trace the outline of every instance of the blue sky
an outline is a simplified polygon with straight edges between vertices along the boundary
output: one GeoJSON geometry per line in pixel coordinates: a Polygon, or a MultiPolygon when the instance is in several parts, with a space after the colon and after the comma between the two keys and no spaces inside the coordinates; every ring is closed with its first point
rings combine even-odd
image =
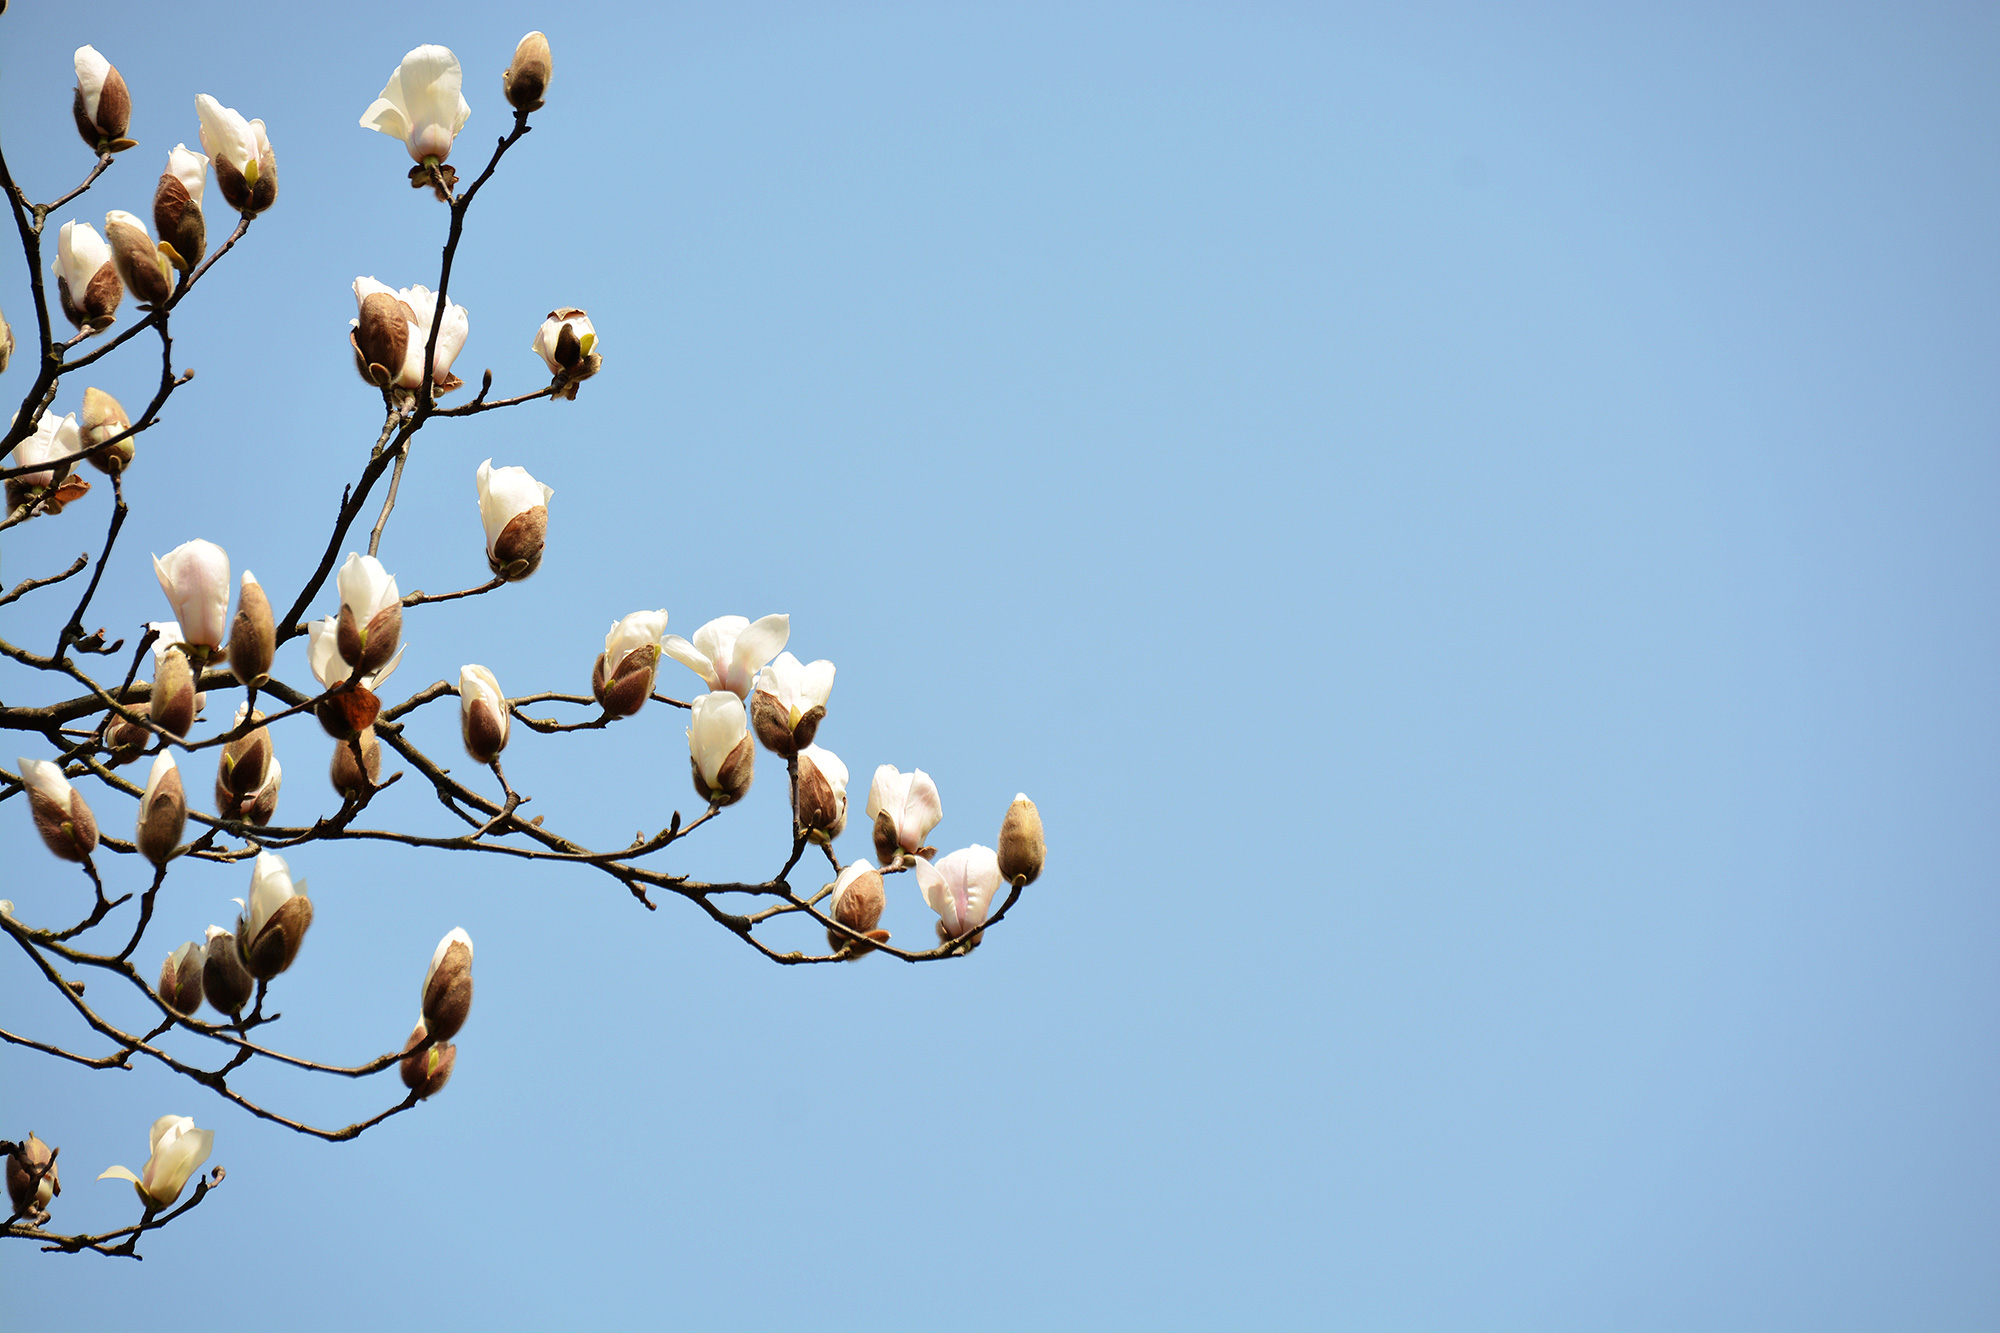
{"type": "MultiPolygon", "coordinates": [[[[535,388],[534,327],[557,304],[592,311],[607,365],[579,398],[425,430],[382,552],[407,591],[483,580],[472,476],[480,459],[523,465],[557,490],[544,569],[504,595],[412,611],[398,693],[484,661],[510,691],[581,689],[611,619],[663,605],[683,635],[716,615],[790,612],[793,650],[840,667],[822,740],[855,769],[924,766],[944,793],[940,849],[990,841],[1016,789],[1041,804],[1050,868],[975,957],[950,965],[778,969],[675,901],[648,914],[603,878],[339,844],[299,851],[319,914],[280,996],[289,1050],[358,1061],[403,1038],[431,945],[456,924],[478,941],[478,996],[448,1091],[347,1146],[300,1142],[159,1073],[87,1074],[0,1049],[0,1116],[65,1148],[64,1226],[114,1226],[132,1201],[95,1172],[142,1158],[146,1125],[169,1110],[214,1128],[227,1185],[132,1264],[0,1251],[11,1316],[25,1327],[194,1326],[221,1300],[271,1326],[1961,1328],[2000,1320],[1995,806],[2000,157],[2000,21],[1977,6],[593,6],[357,6],[306,18],[222,5],[170,22],[155,7],[15,5],[7,17],[0,114],[10,166],[36,198],[53,198],[89,167],[69,125],[70,51],[93,41],[132,84],[138,141],[76,212],[143,206],[201,91],[270,124],[281,198],[175,322],[177,358],[200,372],[139,447],[129,522],[93,618],[121,634],[165,613],[144,555],[207,536],[290,600],[380,420],[344,349],[354,276],[432,283],[445,210],[404,183],[405,155],[354,122],[407,48],[435,40],[462,56],[474,113],[453,161],[475,167],[506,123],[496,77],[523,30],[548,30],[558,63],[549,106],[475,207],[451,291],[472,313],[460,373],[535,388]]],[[[679,714],[653,707],[607,733],[515,739],[507,769],[551,824],[601,846],[694,812],[679,714]]],[[[767,758],[759,786],[672,862],[712,880],[769,875],[783,859],[784,793],[767,758]]],[[[37,920],[76,915],[84,892],[10,811],[0,825],[7,894],[37,920]]],[[[104,495],[6,535],[7,582],[59,567],[102,537],[104,495]]],[[[198,866],[171,876],[148,957],[224,918],[249,875],[198,866]]],[[[308,721],[278,729],[288,823],[333,811],[323,735],[308,721]]],[[[255,1075],[246,1087],[326,1124],[386,1105],[400,1091],[255,1075]]],[[[7,1026],[82,1040],[14,962],[0,967],[7,1026]]],[[[913,941],[931,928],[912,885],[894,881],[886,927],[913,941]]],[[[377,805],[403,827],[446,827],[407,782],[377,805]]],[[[52,603],[0,613],[8,638],[53,635],[52,603]]],[[[142,354],[100,380],[130,403],[154,373],[142,354]]],[[[24,281],[8,266],[0,310],[31,327],[24,281]]],[[[433,709],[418,737],[455,756],[451,714],[433,709]]]]}

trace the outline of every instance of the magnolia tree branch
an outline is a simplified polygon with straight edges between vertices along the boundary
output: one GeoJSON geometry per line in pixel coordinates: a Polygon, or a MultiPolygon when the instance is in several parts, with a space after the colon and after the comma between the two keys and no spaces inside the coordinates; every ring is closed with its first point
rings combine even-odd
{"type": "MultiPolygon", "coordinates": [[[[541,108],[549,70],[546,41],[530,33],[505,77],[514,123],[464,189],[429,137],[409,178],[448,206],[435,292],[357,280],[352,357],[383,406],[379,425],[332,515],[318,561],[281,616],[246,575],[224,645],[230,586],[226,553],[197,539],[160,560],[161,582],[177,620],[147,624],[118,673],[89,662],[124,648],[85,626],[129,513],[122,469],[148,466],[169,400],[195,373],[175,370],[170,315],[275,200],[275,158],[258,128],[205,97],[202,140],[215,155],[209,208],[235,207],[239,220],[223,243],[190,267],[160,239],[179,279],[139,305],[151,251],[114,231],[122,250],[91,275],[65,276],[60,303],[80,331],[58,340],[43,279],[43,223],[90,188],[129,144],[103,104],[76,113],[98,157],[82,183],[50,204],[32,204],[0,160],[37,314],[35,373],[6,439],[7,529],[88,503],[73,467],[87,461],[110,476],[104,540],[63,570],[23,580],[0,597],[1,607],[91,571],[70,607],[42,598],[55,647],[41,655],[10,624],[0,657],[46,688],[38,697],[0,701],[0,729],[42,739],[48,752],[0,775],[0,806],[17,807],[55,857],[73,863],[90,889],[89,907],[72,924],[41,924],[39,905],[0,903],[0,925],[31,976],[51,987],[102,1054],[83,1053],[70,1035],[0,1032],[0,1041],[87,1069],[130,1071],[136,1056],[270,1124],[330,1142],[351,1139],[443,1089],[470,1004],[471,941],[457,930],[440,941],[424,980],[423,1020],[407,1038],[364,1060],[311,1058],[278,1047],[276,1000],[313,916],[285,861],[325,842],[378,842],[412,850],[507,857],[605,876],[649,911],[671,894],[765,957],[784,965],[850,962],[876,952],[911,964],[962,958],[1004,919],[1041,867],[1040,819],[1023,799],[1008,812],[997,854],[979,844],[941,859],[924,841],[942,810],[925,775],[878,771],[867,809],[879,863],[841,863],[832,846],[847,821],[846,766],[818,745],[834,668],[784,654],[790,619],[714,621],[688,642],[664,639],[665,611],[636,613],[612,628],[588,696],[546,689],[505,697],[483,666],[390,701],[380,696],[408,618],[435,603],[501,596],[539,567],[551,494],[519,467],[478,475],[490,581],[446,593],[402,593],[378,557],[403,484],[423,479],[417,436],[433,418],[467,418],[540,401],[569,402],[603,364],[585,312],[552,311],[534,342],[552,377],[547,385],[493,400],[490,369],[469,402],[442,405],[463,383],[450,372],[468,323],[448,294],[472,204],[541,108]],[[550,826],[500,763],[516,724],[536,737],[619,728],[649,702],[687,712],[696,813],[603,850],[550,826]],[[768,879],[703,881],[671,864],[688,838],[729,814],[749,783],[757,748],[785,764],[788,812],[768,879]],[[250,860],[254,879],[235,928],[173,949],[157,974],[141,968],[157,903],[170,874],[206,875],[250,860]],[[66,448],[52,422],[65,379],[117,352],[148,327],[159,334],[158,385],[137,418],[92,417],[66,448]],[[334,1128],[251,1101],[231,1080],[259,1063],[348,1081],[398,1072],[401,1085],[372,1116],[334,1128]],[[306,824],[276,824],[278,726],[307,713],[327,732],[336,802],[306,824]],[[913,877],[940,918],[935,948],[899,948],[878,928],[886,884],[913,877]],[[409,735],[408,717],[441,700],[455,700],[472,768],[461,779],[409,735]],[[403,780],[429,790],[440,810],[396,828],[375,817],[375,797],[403,780]],[[685,702],[657,689],[656,673],[667,650],[701,674],[709,692],[685,702]],[[92,308],[112,270],[143,313],[109,338],[110,306],[92,308]],[[825,952],[785,947],[771,935],[804,927],[825,935],[825,952]],[[216,752],[213,801],[182,761],[216,752]],[[217,717],[241,688],[242,716],[217,725],[195,715],[199,691],[217,717]],[[386,474],[364,557],[349,543],[386,474]],[[310,680],[277,654],[302,637],[310,680]],[[529,713],[543,704],[592,710],[568,720],[529,713]],[[337,614],[308,621],[331,587],[337,614]],[[119,769],[151,760],[144,785],[119,769]],[[1032,816],[1032,838],[1007,831],[1032,816]]],[[[72,1236],[42,1230],[57,1182],[54,1150],[34,1139],[1,1142],[15,1211],[4,1232],[60,1251],[135,1256],[139,1237],[193,1210],[223,1177],[219,1167],[179,1202],[205,1131],[172,1116],[156,1125],[138,1224],[72,1236]]],[[[164,232],[175,196],[173,164],[155,207],[164,232]]],[[[107,62],[93,85],[124,87],[107,62]]]]}

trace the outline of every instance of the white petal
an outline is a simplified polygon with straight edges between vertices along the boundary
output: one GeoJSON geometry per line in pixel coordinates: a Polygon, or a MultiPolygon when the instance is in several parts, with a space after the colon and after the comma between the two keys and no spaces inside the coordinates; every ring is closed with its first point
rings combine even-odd
{"type": "Polygon", "coordinates": [[[721,683],[717,680],[713,662],[710,658],[685,639],[677,635],[668,635],[660,643],[664,654],[695,672],[713,689],[718,688],[721,683]]]}

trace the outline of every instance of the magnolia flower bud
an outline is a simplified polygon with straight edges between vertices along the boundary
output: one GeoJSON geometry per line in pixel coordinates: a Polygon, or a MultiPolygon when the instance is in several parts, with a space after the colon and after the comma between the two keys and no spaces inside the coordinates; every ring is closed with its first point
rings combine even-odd
{"type": "Polygon", "coordinates": [[[272,611],[267,597],[252,573],[247,569],[241,574],[237,614],[233,622],[227,647],[229,665],[240,682],[247,686],[257,686],[266,682],[275,651],[275,631],[272,611]]]}
{"type": "Polygon", "coordinates": [[[866,812],[872,824],[878,858],[884,867],[893,864],[902,853],[919,856],[929,855],[924,841],[942,818],[941,800],[933,779],[921,769],[902,774],[892,765],[884,765],[877,768],[871,783],[866,812]]]}
{"type": "Polygon", "coordinates": [[[158,656],[148,712],[153,725],[168,735],[182,739],[190,732],[197,710],[197,699],[193,669],[185,653],[177,647],[158,656]]]}
{"type": "Polygon", "coordinates": [[[1036,805],[1022,793],[1017,795],[1003,820],[998,840],[997,863],[1003,880],[1009,883],[1030,884],[1037,878],[1044,864],[1045,848],[1042,826],[1036,805]]]}
{"type": "Polygon", "coordinates": [[[135,146],[135,141],[125,138],[131,114],[131,102],[128,88],[120,73],[93,46],[85,45],[75,51],[74,64],[77,80],[73,108],[76,125],[85,143],[98,153],[117,152],[135,146]]]}
{"type": "Polygon", "coordinates": [[[695,632],[692,643],[674,634],[662,640],[662,652],[699,674],[711,690],[728,690],[743,699],[749,695],[758,672],[783,648],[789,636],[789,616],[775,613],[753,623],[741,616],[726,616],[710,621],[695,632]]]}
{"type": "Polygon", "coordinates": [[[105,236],[110,247],[117,276],[144,309],[163,305],[173,290],[172,265],[155,245],[140,218],[128,212],[115,210],[107,213],[105,236]]]}
{"type": "MultiPolygon", "coordinates": [[[[359,277],[353,284],[359,318],[350,322],[351,340],[361,377],[377,386],[416,390],[423,383],[424,357],[434,320],[438,319],[436,295],[421,285],[398,290],[369,277],[359,277]]],[[[469,317],[463,306],[446,301],[433,359],[432,386],[434,396],[460,388],[464,382],[449,371],[469,334],[469,317]]]]}
{"type": "Polygon", "coordinates": [[[84,861],[97,848],[98,830],[92,813],[80,794],[73,789],[57,763],[23,757],[19,760],[22,780],[26,788],[33,822],[49,850],[61,859],[78,862],[84,861]]]}
{"type": "Polygon", "coordinates": [[[294,885],[286,861],[274,853],[260,852],[256,859],[248,905],[238,927],[244,961],[251,975],[265,981],[285,971],[293,963],[314,914],[303,879],[294,885]]]}
{"type": "Polygon", "coordinates": [[[700,695],[693,701],[687,735],[690,749],[693,784],[697,794],[714,806],[726,806],[740,799],[750,787],[754,773],[754,747],[750,740],[743,702],[733,693],[719,691],[700,695]]]}
{"type": "Polygon", "coordinates": [[[212,161],[218,188],[228,205],[251,217],[269,208],[275,202],[278,186],[274,155],[262,120],[248,120],[205,93],[196,97],[203,151],[212,161]]]}
{"type": "Polygon", "coordinates": [[[214,801],[220,818],[240,821],[253,826],[268,826],[274,818],[282,783],[282,766],[275,754],[270,754],[260,782],[252,791],[238,794],[225,785],[223,768],[219,765],[214,791],[214,801]]]}
{"type": "Polygon", "coordinates": [[[227,626],[230,574],[228,556],[221,547],[199,538],[174,549],[165,557],[153,556],[155,574],[172,608],[191,658],[201,665],[222,644],[227,626]]]}
{"type": "MultiPolygon", "coordinates": [[[[45,512],[55,514],[89,490],[88,483],[72,475],[72,463],[62,462],[34,472],[26,473],[6,479],[6,504],[11,513],[40,501],[45,512]]],[[[82,437],[74,413],[59,417],[44,412],[36,421],[35,432],[15,445],[12,455],[14,466],[28,467],[74,456],[82,447],[82,437]]]]}
{"type": "Polygon", "coordinates": [[[23,1216],[38,1227],[49,1220],[48,1203],[61,1192],[54,1150],[32,1133],[24,1142],[12,1145],[6,1161],[6,1179],[8,1194],[14,1214],[23,1216]]]}
{"type": "Polygon", "coordinates": [[[510,105],[522,112],[531,112],[542,107],[547,87],[552,78],[553,61],[549,43],[541,31],[531,31],[520,40],[509,66],[503,73],[503,94],[510,105]]]}
{"type": "Polygon", "coordinates": [[[470,116],[470,107],[462,95],[462,69],[456,56],[446,47],[425,44],[408,52],[381,92],[362,115],[359,125],[403,140],[413,161],[433,167],[448,158],[456,135],[470,116]]]}
{"type": "Polygon", "coordinates": [[[602,359],[597,350],[598,339],[588,315],[580,309],[564,308],[552,312],[540,327],[531,347],[543,360],[553,376],[553,385],[561,391],[559,396],[572,402],[576,396],[578,383],[595,375],[601,367],[602,359]]]}
{"type": "Polygon", "coordinates": [[[468,1016],[473,992],[472,975],[473,945],[464,928],[454,928],[437,944],[420,993],[422,1019],[426,1030],[439,1041],[446,1041],[458,1032],[468,1016]]]}
{"type": "Polygon", "coordinates": [[[339,741],[335,746],[330,765],[330,780],[336,792],[345,800],[358,799],[378,785],[381,768],[381,746],[373,726],[361,730],[352,738],[339,741]],[[356,747],[360,750],[360,760],[356,759],[356,747]]]}
{"type": "Polygon", "coordinates": [[[112,323],[123,293],[110,246],[90,225],[69,220],[59,228],[57,255],[51,266],[57,278],[59,302],[66,318],[80,330],[98,331],[112,323]]]}
{"type": "Polygon", "coordinates": [[[97,1179],[116,1178],[132,1182],[149,1214],[174,1203],[189,1180],[207,1160],[212,1150],[213,1131],[196,1129],[191,1117],[167,1115],[156,1121],[151,1130],[152,1154],[141,1175],[135,1175],[125,1167],[115,1166],[102,1173],[97,1179]]]}
{"type": "MultiPolygon", "coordinates": [[[[235,800],[255,794],[265,783],[273,756],[273,745],[267,728],[260,725],[222,747],[216,779],[218,794],[226,793],[233,799],[228,802],[233,808],[235,800]]],[[[254,723],[261,723],[265,715],[261,711],[249,712],[247,705],[239,705],[232,729],[241,726],[247,717],[254,723]]]]}
{"type": "Polygon", "coordinates": [[[157,186],[154,204],[154,225],[159,238],[159,248],[172,265],[184,274],[190,273],[203,257],[206,246],[205,217],[201,206],[209,160],[207,156],[193,152],[182,143],[175,146],[157,186]]]}
{"type": "Polygon", "coordinates": [[[994,850],[976,844],[942,858],[934,865],[921,857],[911,862],[926,903],[940,916],[936,932],[943,943],[970,936],[974,945],[993,905],[993,899],[1002,882],[994,850]]]}
{"type": "Polygon", "coordinates": [[[393,673],[400,661],[403,649],[399,647],[395,655],[378,670],[357,673],[341,652],[339,645],[338,617],[329,616],[308,624],[308,665],[322,686],[329,689],[352,681],[358,688],[351,694],[336,695],[336,700],[361,698],[365,703],[365,716],[357,715],[350,707],[343,716],[351,723],[343,730],[336,730],[323,708],[319,714],[322,722],[336,738],[350,735],[373,722],[376,706],[371,691],[380,687],[393,673]]]}
{"type": "MultiPolygon", "coordinates": [[[[185,829],[186,815],[185,793],[175,760],[170,751],[163,750],[156,757],[139,805],[135,841],[140,853],[156,866],[164,866],[173,855],[185,829]]],[[[200,998],[197,990],[194,1003],[200,998]]]]}
{"type": "Polygon", "coordinates": [[[493,673],[484,666],[468,664],[461,667],[458,690],[461,701],[461,728],[463,744],[468,754],[478,763],[491,764],[507,746],[510,732],[511,716],[506,700],[493,673]]]}
{"type": "MultiPolygon", "coordinates": [[[[879,943],[888,941],[890,932],[876,929],[885,905],[885,885],[880,872],[857,861],[843,869],[836,881],[828,913],[835,921],[879,943]]],[[[872,946],[858,943],[839,931],[830,928],[827,933],[830,948],[837,953],[844,953],[852,961],[872,951],[872,946]]]]}
{"type": "Polygon", "coordinates": [[[434,1045],[423,1051],[416,1050],[426,1038],[428,1032],[421,1018],[414,1028],[404,1048],[406,1055],[399,1066],[403,1084],[422,1100],[433,1096],[444,1087],[449,1080],[455,1064],[455,1045],[434,1045]]]}
{"type": "Polygon", "coordinates": [[[237,1015],[249,1000],[254,989],[254,980],[245,964],[235,935],[212,924],[207,930],[203,972],[203,991],[208,1002],[218,1011],[231,1016],[237,1015]]]}
{"type": "Polygon", "coordinates": [[[752,720],[760,741],[775,753],[788,758],[813,743],[835,675],[835,665],[825,659],[803,665],[792,653],[782,653],[758,674],[750,699],[752,720]]]}
{"type": "Polygon", "coordinates": [[[828,844],[844,830],[847,816],[847,788],[849,773],[844,763],[833,753],[815,744],[799,750],[797,758],[797,821],[799,829],[815,842],[828,844]]]}
{"type": "Polygon", "coordinates": [[[536,481],[525,469],[517,466],[494,469],[489,458],[478,467],[476,480],[479,507],[485,534],[488,566],[495,575],[511,581],[523,580],[535,572],[541,562],[548,520],[548,503],[553,497],[552,489],[536,481]]]}
{"type": "Polygon", "coordinates": [[[15,340],[11,327],[5,319],[4,314],[0,314],[0,373],[4,373],[9,366],[15,346],[15,340]]]}
{"type": "Polygon", "coordinates": [[[396,582],[375,557],[350,553],[336,577],[342,604],[336,624],[337,634],[336,647],[345,661],[352,663],[364,674],[384,668],[396,654],[400,638],[402,605],[396,582]]]}
{"type": "Polygon", "coordinates": [[[660,649],[660,640],[668,620],[668,613],[663,609],[649,612],[634,612],[614,624],[606,635],[604,651],[597,658],[593,669],[592,692],[606,713],[616,718],[635,714],[651,695],[660,649]]]}
{"type": "Polygon", "coordinates": [[[129,435],[113,444],[104,443],[123,434],[130,429],[129,417],[116,399],[97,387],[85,389],[80,430],[80,446],[92,449],[86,460],[101,471],[111,475],[120,474],[131,462],[135,453],[134,441],[129,435]]]}
{"type": "MultiPolygon", "coordinates": [[[[109,715],[103,729],[101,743],[109,751],[110,766],[117,767],[132,762],[140,756],[152,738],[153,732],[143,724],[130,722],[116,713],[109,715]]],[[[132,706],[131,700],[121,699],[128,707],[132,706]]]]}
{"type": "Polygon", "coordinates": [[[204,946],[195,942],[187,942],[175,949],[165,960],[159,978],[157,990],[162,1002],[175,1013],[184,1017],[192,1015],[199,1007],[203,999],[204,946]]]}

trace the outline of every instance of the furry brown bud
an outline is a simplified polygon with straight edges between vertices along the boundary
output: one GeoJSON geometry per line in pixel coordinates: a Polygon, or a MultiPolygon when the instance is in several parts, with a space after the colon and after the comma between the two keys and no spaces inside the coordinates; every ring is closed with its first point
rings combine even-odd
{"type": "Polygon", "coordinates": [[[447,1084],[455,1064],[455,1045],[435,1045],[421,1051],[416,1050],[427,1036],[425,1025],[420,1020],[403,1049],[408,1053],[399,1065],[402,1082],[421,1100],[433,1096],[447,1084]]]}
{"type": "Polygon", "coordinates": [[[272,611],[267,597],[253,575],[247,570],[243,573],[236,617],[232,624],[227,650],[228,663],[239,681],[247,686],[261,685],[267,678],[275,650],[275,631],[272,611]]]}
{"type": "Polygon", "coordinates": [[[473,995],[472,950],[465,940],[449,936],[441,945],[442,953],[433,963],[422,993],[422,1016],[427,1029],[441,1041],[456,1035],[466,1021],[473,995]]]}
{"type": "Polygon", "coordinates": [[[38,1226],[49,1221],[48,1203],[61,1192],[55,1151],[31,1133],[25,1141],[13,1145],[6,1161],[6,1185],[13,1212],[38,1226]]]}
{"type": "Polygon", "coordinates": [[[81,444],[93,450],[85,459],[106,474],[117,475],[129,466],[135,454],[135,442],[129,435],[113,444],[104,443],[130,430],[129,417],[116,399],[99,388],[86,388],[83,400],[80,424],[81,444]]]}
{"type": "Polygon", "coordinates": [[[1043,831],[1037,807],[1025,794],[1017,794],[1003,821],[998,838],[997,857],[1002,877],[1008,883],[1028,884],[1034,882],[1043,867],[1045,852],[1043,831]]]}
{"type": "Polygon", "coordinates": [[[330,764],[330,780],[336,792],[345,800],[358,799],[379,784],[382,758],[380,742],[373,728],[369,726],[350,739],[336,743],[330,764]],[[355,757],[358,746],[361,758],[355,757]]]}
{"type": "Polygon", "coordinates": [[[552,75],[552,53],[545,34],[533,30],[521,39],[508,68],[503,73],[503,93],[509,104],[518,110],[530,112],[540,108],[552,75]]]}
{"type": "MultiPolygon", "coordinates": [[[[218,762],[217,785],[219,789],[238,799],[254,795],[265,784],[273,754],[273,746],[267,727],[257,726],[246,734],[224,745],[218,762]]],[[[260,710],[249,715],[252,722],[262,722],[264,715],[260,710]]]]}
{"type": "Polygon", "coordinates": [[[374,291],[360,303],[359,323],[350,336],[362,377],[380,388],[394,383],[402,371],[408,353],[412,311],[394,295],[374,291]]]}
{"type": "Polygon", "coordinates": [[[592,692],[594,696],[607,713],[616,717],[630,716],[641,708],[652,692],[659,652],[658,645],[649,644],[629,651],[608,676],[606,670],[608,654],[600,653],[593,668],[592,692]]]}
{"type": "Polygon", "coordinates": [[[220,1012],[233,1016],[239,1013],[254,991],[254,980],[242,958],[235,935],[218,927],[209,928],[203,968],[203,991],[208,1002],[220,1012]]]}
{"type": "Polygon", "coordinates": [[[117,152],[135,146],[135,142],[124,137],[129,126],[132,105],[128,87],[118,70],[90,45],[76,51],[75,67],[78,80],[73,99],[73,113],[77,129],[86,144],[98,153],[117,152]]]}
{"type": "Polygon", "coordinates": [[[160,997],[170,1010],[182,1016],[192,1015],[199,1007],[204,997],[203,979],[205,952],[202,945],[189,941],[175,950],[164,961],[157,988],[160,997]]]}
{"type": "Polygon", "coordinates": [[[186,655],[177,645],[160,656],[155,674],[149,705],[150,719],[157,728],[174,737],[185,737],[192,726],[197,704],[194,671],[186,655]]]}
{"type": "Polygon", "coordinates": [[[184,832],[186,819],[186,802],[182,780],[170,752],[163,751],[156,759],[139,807],[135,841],[140,853],[156,866],[164,866],[172,856],[184,832]]]}

